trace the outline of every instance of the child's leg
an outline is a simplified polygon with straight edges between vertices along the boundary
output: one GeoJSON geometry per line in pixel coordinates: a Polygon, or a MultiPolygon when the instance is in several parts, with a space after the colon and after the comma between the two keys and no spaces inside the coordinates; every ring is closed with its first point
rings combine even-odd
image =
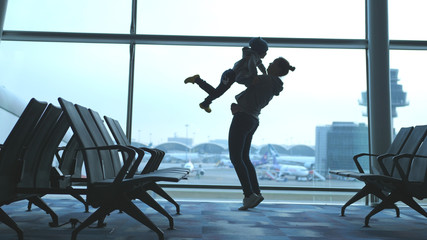
{"type": "Polygon", "coordinates": [[[215,91],[215,88],[213,87],[208,83],[204,80],[200,78],[197,78],[195,81],[196,84],[202,89],[210,95],[211,94],[215,91]]]}
{"type": "Polygon", "coordinates": [[[184,82],[185,84],[190,83],[194,84],[195,83],[203,90],[209,94],[212,94],[210,93],[214,92],[215,88],[213,87],[208,83],[205,80],[201,79],[199,75],[195,75],[190,77],[189,77],[184,80],[184,82]]]}
{"type": "Polygon", "coordinates": [[[220,83],[219,84],[209,95],[205,100],[204,103],[206,103],[208,105],[214,100],[219,97],[223,95],[231,86],[235,81],[235,74],[233,70],[232,69],[228,69],[222,74],[220,83]]]}

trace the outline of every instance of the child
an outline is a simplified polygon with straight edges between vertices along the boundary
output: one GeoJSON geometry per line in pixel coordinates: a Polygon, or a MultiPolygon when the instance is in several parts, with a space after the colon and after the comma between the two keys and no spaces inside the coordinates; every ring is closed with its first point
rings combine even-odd
{"type": "Polygon", "coordinates": [[[184,83],[196,83],[201,88],[209,94],[204,101],[198,105],[203,109],[210,114],[211,110],[210,105],[214,99],[218,98],[226,92],[234,82],[237,82],[249,86],[252,80],[257,74],[257,67],[264,74],[266,74],[266,70],[261,59],[265,58],[268,48],[267,42],[260,37],[252,38],[249,43],[250,48],[248,47],[243,47],[242,52],[243,57],[234,64],[233,68],[227,70],[222,74],[220,82],[217,88],[212,87],[212,86],[197,75],[185,79],[184,83]]]}

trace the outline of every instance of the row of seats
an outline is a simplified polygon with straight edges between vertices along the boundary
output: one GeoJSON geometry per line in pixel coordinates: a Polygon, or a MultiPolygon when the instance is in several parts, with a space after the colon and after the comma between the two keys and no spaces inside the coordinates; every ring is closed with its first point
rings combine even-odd
{"type": "Polygon", "coordinates": [[[331,174],[347,177],[354,178],[364,182],[365,186],[352,197],[341,209],[341,215],[345,216],[345,208],[369,194],[373,194],[382,200],[365,218],[365,227],[369,226],[370,218],[384,209],[389,208],[395,208],[397,217],[401,214],[395,203],[401,201],[427,218],[427,212],[414,200],[417,199],[421,200],[427,197],[427,144],[426,140],[427,132],[427,125],[421,125],[419,126],[401,128],[389,147],[383,154],[377,154],[361,153],[354,156],[353,159],[358,171],[340,170],[330,171],[331,174]],[[370,173],[365,173],[360,163],[361,157],[370,157],[373,162],[373,166],[378,166],[370,173]]]}
{"type": "MultiPolygon", "coordinates": [[[[87,212],[90,205],[97,210],[72,231],[71,239],[77,239],[77,234],[82,230],[98,220],[98,226],[103,226],[105,218],[113,211],[117,210],[122,211],[143,224],[155,232],[159,239],[164,239],[164,232],[153,223],[132,201],[139,199],[166,217],[169,221],[169,228],[174,229],[174,222],[172,216],[146,191],[152,190],[176,206],[176,213],[180,213],[179,205],[156,183],[160,181],[177,182],[188,177],[189,170],[184,168],[176,168],[158,169],[165,153],[157,149],[132,147],[117,120],[108,117],[104,117],[109,129],[105,125],[103,120],[97,112],[77,104],[72,103],[59,97],[59,107],[32,98],[0,149],[0,207],[21,200],[28,199],[30,210],[32,203],[47,212],[52,218],[51,227],[59,226],[57,214],[41,199],[46,194],[67,194],[73,196],[84,204],[87,212]],[[70,128],[73,132],[73,136],[64,147],[59,146],[70,128]],[[149,156],[142,171],[138,173],[141,163],[149,156]],[[58,167],[51,167],[55,157],[59,162],[58,167]],[[87,176],[82,178],[81,171],[84,166],[87,176]]],[[[23,240],[23,232],[13,220],[0,208],[0,221],[16,231],[19,240],[23,240]]]]}

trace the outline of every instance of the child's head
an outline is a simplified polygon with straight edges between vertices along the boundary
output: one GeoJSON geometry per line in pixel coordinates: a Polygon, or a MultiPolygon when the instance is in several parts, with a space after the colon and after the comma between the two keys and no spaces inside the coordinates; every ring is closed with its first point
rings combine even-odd
{"type": "Polygon", "coordinates": [[[253,38],[249,41],[249,45],[253,51],[254,50],[261,58],[264,58],[266,55],[268,49],[268,45],[267,42],[260,37],[255,37],[257,38],[253,38]]]}
{"type": "Polygon", "coordinates": [[[272,63],[271,62],[267,70],[269,75],[275,75],[281,77],[287,75],[289,72],[289,70],[294,71],[295,69],[295,67],[290,65],[288,61],[284,58],[282,57],[278,57],[280,58],[276,58],[272,63]]]}

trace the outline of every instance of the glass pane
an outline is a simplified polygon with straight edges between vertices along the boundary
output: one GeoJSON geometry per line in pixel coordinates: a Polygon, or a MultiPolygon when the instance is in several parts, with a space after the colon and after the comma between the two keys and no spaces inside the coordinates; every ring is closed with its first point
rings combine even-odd
{"type": "Polygon", "coordinates": [[[85,32],[108,33],[129,33],[130,29],[131,15],[131,1],[101,0],[75,0],[71,1],[43,0],[34,1],[30,0],[14,0],[8,2],[7,11],[5,21],[4,30],[44,31],[63,32],[85,32]]]}
{"type": "MultiPolygon", "coordinates": [[[[427,114],[425,110],[425,104],[427,100],[427,97],[425,93],[425,85],[427,87],[426,79],[424,71],[424,63],[427,56],[427,51],[407,51],[395,50],[390,52],[390,65],[392,69],[391,80],[396,80],[395,85],[398,85],[396,93],[395,101],[394,103],[396,111],[396,115],[393,119],[393,123],[396,130],[398,130],[403,127],[426,124],[425,119],[427,118],[427,114]]],[[[392,99],[393,97],[393,91],[392,93],[392,99]]]]}
{"type": "Polygon", "coordinates": [[[423,0],[407,0],[403,1],[399,0],[390,0],[388,4],[389,6],[389,35],[390,39],[397,40],[427,40],[427,31],[420,30],[425,28],[425,24],[427,21],[427,17],[425,13],[425,9],[427,8],[427,2],[423,0]]]}
{"type": "MultiPolygon", "coordinates": [[[[402,127],[406,127],[426,124],[427,114],[425,110],[425,104],[427,101],[425,90],[427,86],[425,72],[423,71],[424,67],[424,62],[427,57],[427,51],[412,51],[392,50],[390,54],[391,80],[392,90],[391,94],[394,112],[393,121],[394,128],[396,132],[402,127]]],[[[422,200],[419,204],[426,204],[426,200],[422,200]]]]}
{"type": "MultiPolygon", "coordinates": [[[[94,109],[102,115],[107,115],[124,121],[126,117],[129,53],[129,47],[124,45],[55,43],[14,42],[2,41],[0,48],[0,86],[4,86],[4,90],[10,92],[10,97],[25,106],[32,97],[58,105],[57,97],[62,97],[68,100],[94,109]]],[[[7,135],[11,128],[6,129],[2,126],[8,126],[12,127],[14,123],[5,125],[2,121],[12,121],[8,118],[0,118],[2,135],[7,135]]]]}
{"type": "Polygon", "coordinates": [[[2,124],[2,128],[0,128],[0,143],[4,143],[5,140],[9,134],[9,133],[15,124],[18,118],[13,114],[7,110],[1,107],[0,108],[0,123],[2,124]]]}
{"type": "Polygon", "coordinates": [[[252,36],[277,37],[324,38],[353,38],[360,39],[365,38],[365,1],[361,0],[321,0],[267,0],[263,1],[247,0],[230,1],[224,0],[207,1],[189,0],[176,1],[172,0],[165,0],[155,1],[143,0],[138,3],[138,21],[137,32],[141,34],[190,35],[215,36],[252,36]]]}
{"type": "MultiPolygon", "coordinates": [[[[366,89],[365,52],[361,50],[299,49],[276,49],[270,49],[267,57],[263,61],[266,66],[277,56],[285,56],[297,70],[284,77],[284,91],[263,110],[260,119],[260,125],[253,138],[252,160],[260,162],[266,153],[270,154],[267,163],[257,167],[261,185],[271,186],[361,187],[361,182],[330,178],[327,170],[347,167],[355,170],[352,155],[361,151],[367,151],[367,118],[362,114],[366,111],[364,106],[359,105],[362,94],[366,89]],[[311,176],[286,175],[285,169],[272,169],[275,161],[282,167],[290,165],[293,170],[303,166],[311,176]],[[342,144],[334,142],[331,136],[328,143],[322,138],[316,136],[319,131],[324,134],[350,138],[342,144]],[[333,165],[332,159],[326,164],[320,161],[329,161],[324,154],[341,158],[347,165],[333,165]],[[318,153],[316,143],[326,150],[318,153]],[[322,169],[316,168],[323,165],[322,169]]],[[[190,184],[224,184],[239,185],[238,180],[229,160],[227,146],[228,130],[232,117],[229,109],[235,95],[244,89],[243,85],[235,84],[221,97],[213,102],[211,114],[205,112],[197,106],[207,95],[196,85],[183,83],[184,78],[197,74],[216,87],[223,71],[231,67],[241,55],[241,48],[227,47],[152,46],[137,46],[135,84],[135,95],[133,127],[133,140],[143,144],[158,147],[168,152],[161,166],[184,166],[191,162],[195,169],[188,181],[180,182],[190,184]]]]}

